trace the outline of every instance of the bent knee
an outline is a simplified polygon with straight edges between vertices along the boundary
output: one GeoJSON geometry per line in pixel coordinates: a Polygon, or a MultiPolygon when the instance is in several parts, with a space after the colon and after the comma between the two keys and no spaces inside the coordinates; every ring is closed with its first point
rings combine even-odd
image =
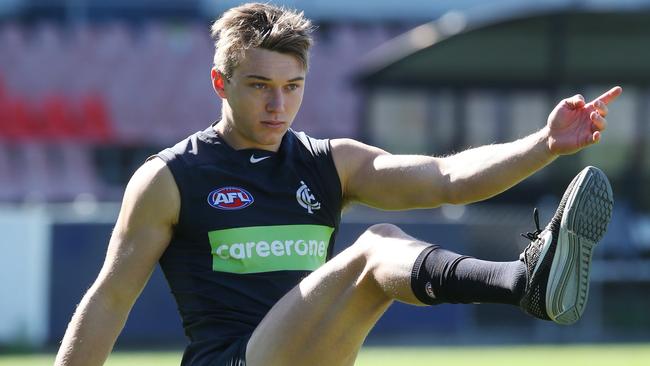
{"type": "Polygon", "coordinates": [[[376,224],[368,228],[356,241],[352,246],[354,248],[356,253],[361,254],[367,261],[378,256],[382,256],[394,250],[396,245],[400,245],[400,243],[408,243],[413,241],[414,239],[403,231],[396,225],[385,223],[380,224],[376,224]]]}
{"type": "Polygon", "coordinates": [[[373,225],[366,230],[363,235],[370,234],[374,236],[378,236],[382,238],[402,238],[408,236],[399,227],[393,224],[385,223],[382,223],[373,225]]]}
{"type": "Polygon", "coordinates": [[[428,244],[412,237],[393,224],[379,224],[372,226],[365,231],[353,245],[358,258],[362,258],[363,268],[357,281],[358,285],[364,285],[382,292],[385,298],[411,299],[403,293],[410,291],[409,283],[413,265],[417,257],[428,244]]]}
{"type": "Polygon", "coordinates": [[[348,249],[338,256],[344,258],[349,265],[349,268],[367,267],[360,272],[368,272],[368,266],[371,259],[377,256],[378,251],[380,251],[383,243],[390,242],[392,238],[397,238],[405,235],[399,227],[391,224],[375,224],[364,231],[348,249]]]}

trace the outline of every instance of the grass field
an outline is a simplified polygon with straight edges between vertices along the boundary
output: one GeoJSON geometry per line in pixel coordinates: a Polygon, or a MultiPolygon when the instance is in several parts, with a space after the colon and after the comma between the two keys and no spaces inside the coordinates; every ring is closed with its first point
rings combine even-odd
{"type": "MultiPolygon", "coordinates": [[[[638,344],[636,345],[605,345],[567,346],[463,347],[430,348],[412,347],[397,348],[391,347],[367,347],[363,349],[355,366],[429,366],[433,365],[478,366],[550,366],[650,366],[650,344],[638,344]]],[[[108,366],[167,366],[178,365],[180,361],[180,351],[178,352],[122,352],[114,353],[106,364],[108,366]]],[[[0,355],[0,366],[31,366],[52,365],[54,355],[23,355],[17,356],[0,355]]]]}

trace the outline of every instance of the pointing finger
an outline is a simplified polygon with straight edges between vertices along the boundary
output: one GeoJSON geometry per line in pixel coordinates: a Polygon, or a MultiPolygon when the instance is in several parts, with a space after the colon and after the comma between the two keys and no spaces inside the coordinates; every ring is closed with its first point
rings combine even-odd
{"type": "Polygon", "coordinates": [[[619,96],[620,96],[623,90],[620,86],[616,86],[608,91],[597,98],[591,103],[593,103],[597,101],[601,101],[606,104],[608,104],[613,101],[619,96]]]}

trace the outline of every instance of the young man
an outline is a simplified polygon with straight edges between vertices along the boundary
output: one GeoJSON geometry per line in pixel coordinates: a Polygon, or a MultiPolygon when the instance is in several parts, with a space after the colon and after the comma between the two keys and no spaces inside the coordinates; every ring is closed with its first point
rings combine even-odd
{"type": "Polygon", "coordinates": [[[213,87],[223,102],[221,119],[205,130],[195,134],[148,160],[135,174],[128,185],[103,268],[73,316],[56,359],[56,365],[101,365],[109,354],[133,304],[159,260],[174,295],[190,342],[183,357],[183,365],[352,365],[368,332],[394,300],[415,304],[488,302],[512,304],[539,318],[567,325],[578,320],[585,306],[592,248],[603,235],[611,215],[612,193],[605,175],[595,168],[586,168],[571,182],[549,226],[529,234],[532,242],[518,260],[503,263],[482,261],[453,253],[411,237],[393,225],[381,224],[369,228],[353,245],[331,259],[334,238],[343,206],[352,202],[393,210],[475,202],[499,194],[560,156],[572,153],[599,141],[606,126],[607,105],[622,92],[618,86],[588,104],[578,95],[561,101],[550,114],[545,127],[529,136],[510,143],[480,147],[443,158],[395,155],[351,139],[317,140],[289,129],[302,101],[308,60],[311,25],[301,14],[263,4],[246,4],[227,11],[212,27],[217,46],[212,74],[213,87]]]}

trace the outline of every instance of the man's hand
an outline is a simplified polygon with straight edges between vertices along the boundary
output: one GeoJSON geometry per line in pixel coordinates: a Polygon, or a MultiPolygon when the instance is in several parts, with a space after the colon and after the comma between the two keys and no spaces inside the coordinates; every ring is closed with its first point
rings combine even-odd
{"type": "Polygon", "coordinates": [[[556,155],[571,154],[576,152],[587,146],[597,143],[601,137],[601,132],[606,129],[607,123],[606,118],[608,111],[607,105],[616,99],[622,92],[622,88],[617,86],[587,104],[582,95],[576,95],[560,102],[549,115],[547,123],[548,137],[548,146],[551,153],[556,155]]]}

